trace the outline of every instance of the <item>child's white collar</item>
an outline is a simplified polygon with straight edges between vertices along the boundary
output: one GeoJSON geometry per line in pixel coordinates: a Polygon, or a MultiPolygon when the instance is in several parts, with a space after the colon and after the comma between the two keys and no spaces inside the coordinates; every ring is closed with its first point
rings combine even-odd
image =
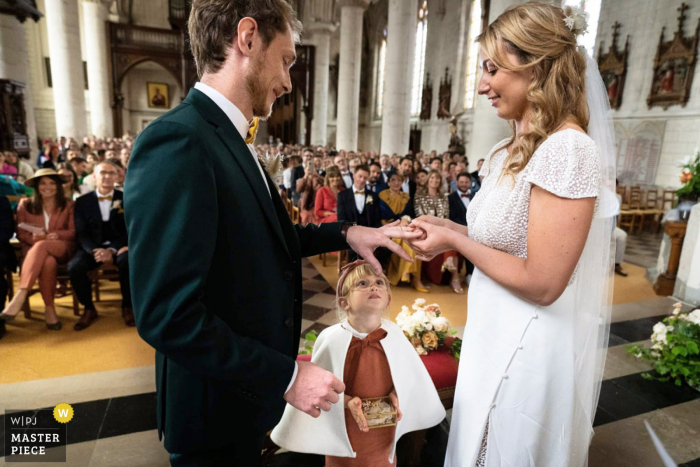
{"type": "MultiPolygon", "coordinates": [[[[355,337],[362,339],[366,338],[369,334],[370,333],[362,333],[353,328],[349,323],[350,322],[346,319],[341,323],[341,327],[344,329],[348,331],[355,337]]],[[[378,329],[382,327],[381,323],[378,329]]]]}

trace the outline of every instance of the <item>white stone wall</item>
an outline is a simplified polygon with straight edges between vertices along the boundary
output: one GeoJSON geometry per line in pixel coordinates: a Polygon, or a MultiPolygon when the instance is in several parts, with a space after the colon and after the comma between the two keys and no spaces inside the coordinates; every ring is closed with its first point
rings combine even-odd
{"type": "Polygon", "coordinates": [[[666,187],[679,187],[680,164],[684,157],[691,154],[700,144],[700,69],[696,68],[689,101],[685,107],[673,106],[664,111],[661,107],[648,108],[645,102],[651,88],[653,62],[660,36],[662,27],[666,27],[664,39],[669,41],[677,29],[678,23],[678,8],[683,1],[689,6],[684,27],[686,37],[694,35],[700,16],[700,0],[603,0],[596,44],[596,55],[602,40],[606,53],[612,41],[612,25],[617,21],[621,23],[620,34],[618,41],[619,47],[624,47],[625,38],[630,34],[630,50],[628,58],[628,68],[621,108],[614,112],[614,120],[625,122],[629,125],[646,120],[660,120],[666,122],[664,135],[656,178],[655,185],[666,187]]]}

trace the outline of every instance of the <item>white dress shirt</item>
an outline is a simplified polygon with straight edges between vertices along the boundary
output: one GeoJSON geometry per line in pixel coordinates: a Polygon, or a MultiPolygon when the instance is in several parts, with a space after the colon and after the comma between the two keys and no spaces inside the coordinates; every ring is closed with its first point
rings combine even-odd
{"type": "Polygon", "coordinates": [[[459,190],[456,191],[460,194],[460,198],[465,208],[466,209],[467,209],[470,202],[470,198],[461,196],[464,194],[468,194],[470,192],[462,192],[459,190]]]}
{"type": "Polygon", "coordinates": [[[402,184],[402,191],[410,194],[410,179],[408,178],[406,178],[402,184]]]}
{"type": "Polygon", "coordinates": [[[364,188],[360,190],[358,190],[353,184],[352,188],[354,193],[354,197],[358,213],[362,214],[364,209],[366,196],[365,194],[365,190],[364,188]],[[361,191],[363,193],[361,194],[356,194],[361,191]]]}
{"type": "MultiPolygon", "coordinates": [[[[244,140],[247,136],[249,128],[248,122],[240,110],[230,101],[218,91],[203,83],[197,82],[194,87],[210,98],[229,118],[236,129],[244,140]]],[[[270,188],[267,183],[265,175],[255,150],[252,145],[247,145],[255,162],[258,167],[265,186],[266,186],[271,197],[270,188]]],[[[295,380],[298,373],[298,365],[295,361],[295,368],[290,382],[285,392],[288,392],[295,380]]]]}
{"type": "Polygon", "coordinates": [[[350,172],[349,171],[347,172],[341,172],[341,176],[343,179],[346,188],[347,186],[348,188],[353,186],[353,178],[350,172]]]}
{"type": "MultiPolygon", "coordinates": [[[[98,203],[100,208],[101,213],[103,222],[108,222],[110,218],[110,213],[112,206],[113,200],[106,200],[100,201],[98,198],[98,203]]],[[[113,199],[114,193],[113,189],[109,194],[103,195],[98,191],[96,193],[99,199],[101,197],[112,197],[113,199]]]]}
{"type": "MultiPolygon", "coordinates": [[[[250,125],[241,111],[230,101],[218,91],[203,83],[197,82],[194,87],[203,93],[213,101],[229,118],[236,129],[237,129],[244,141],[247,137],[250,125]]],[[[247,145],[254,160],[259,170],[264,183],[270,193],[264,173],[256,152],[252,144],[247,145]]]]}

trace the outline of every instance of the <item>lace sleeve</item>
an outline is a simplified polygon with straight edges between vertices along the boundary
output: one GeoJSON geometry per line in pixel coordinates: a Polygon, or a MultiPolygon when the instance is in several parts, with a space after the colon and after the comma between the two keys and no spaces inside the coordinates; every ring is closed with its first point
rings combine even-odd
{"type": "Polygon", "coordinates": [[[485,158],[484,162],[481,169],[478,174],[480,178],[485,178],[490,173],[491,169],[491,160],[492,156],[498,152],[499,148],[502,148],[511,138],[507,138],[502,140],[493,147],[485,158]]]}
{"type": "Polygon", "coordinates": [[[586,135],[575,130],[570,130],[552,136],[539,147],[526,167],[525,181],[538,186],[562,198],[576,199],[599,196],[601,178],[597,150],[594,142],[586,135]]]}

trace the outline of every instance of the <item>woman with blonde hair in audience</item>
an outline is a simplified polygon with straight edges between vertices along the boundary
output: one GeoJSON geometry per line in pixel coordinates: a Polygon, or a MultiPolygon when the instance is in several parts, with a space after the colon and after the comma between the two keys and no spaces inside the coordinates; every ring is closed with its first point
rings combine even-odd
{"type": "MultiPolygon", "coordinates": [[[[393,173],[389,178],[389,188],[379,193],[381,217],[383,226],[400,219],[400,227],[408,227],[413,216],[413,206],[409,194],[401,190],[403,179],[398,173],[393,173]]],[[[409,262],[392,252],[388,270],[388,277],[391,284],[395,286],[402,282],[409,282],[415,290],[422,293],[429,293],[428,289],[424,286],[421,280],[421,261],[416,259],[414,250],[403,239],[393,239],[414,261],[409,262]]]]}
{"type": "MultiPolygon", "coordinates": [[[[449,219],[449,201],[447,195],[442,192],[443,178],[441,173],[436,170],[431,170],[428,176],[427,191],[421,194],[416,193],[415,206],[415,217],[432,216],[442,219],[449,219]]],[[[440,254],[433,258],[430,262],[424,263],[424,268],[428,276],[433,283],[438,285],[442,283],[443,274],[447,269],[451,274],[451,279],[450,284],[454,292],[458,294],[464,294],[459,275],[458,262],[458,253],[454,249],[440,254]]]]}
{"type": "Polygon", "coordinates": [[[17,236],[21,244],[23,260],[20,278],[19,290],[1,314],[0,318],[8,322],[16,317],[28,296],[29,291],[38,279],[41,294],[46,307],[45,316],[47,328],[51,330],[60,330],[62,325],[58,318],[54,305],[54,299],[56,291],[58,265],[67,263],[75,249],[75,229],[73,208],[74,204],[72,200],[66,199],[62,186],[64,179],[53,169],[41,169],[31,178],[26,181],[26,186],[34,189],[34,197],[20,201],[17,212],[17,236]]]}
{"type": "Polygon", "coordinates": [[[317,191],[314,206],[316,217],[319,224],[322,223],[337,222],[337,194],[345,189],[344,183],[338,167],[334,165],[327,168],[324,186],[317,191]]]}
{"type": "Polygon", "coordinates": [[[314,209],[315,205],[316,193],[324,185],[324,179],[316,173],[315,163],[311,162],[308,167],[307,175],[297,181],[297,190],[300,194],[300,198],[299,203],[301,223],[303,227],[309,223],[316,224],[318,223],[314,209]]]}
{"type": "Polygon", "coordinates": [[[57,171],[64,181],[62,186],[66,199],[75,201],[81,194],[80,188],[77,175],[70,163],[59,163],[57,171]]]}

